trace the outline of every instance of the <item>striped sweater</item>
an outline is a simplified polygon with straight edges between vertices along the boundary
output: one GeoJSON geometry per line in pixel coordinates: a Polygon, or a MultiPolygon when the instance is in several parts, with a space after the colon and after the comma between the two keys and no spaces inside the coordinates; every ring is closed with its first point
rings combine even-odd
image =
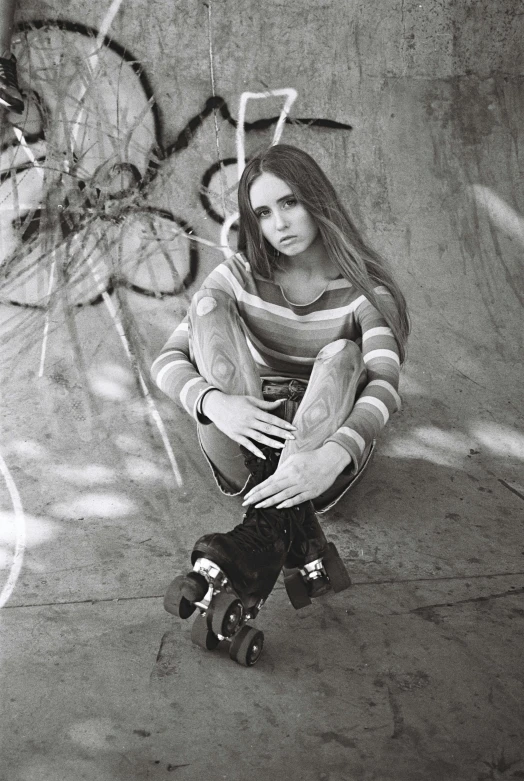
{"type": "MultiPolygon", "coordinates": [[[[368,381],[349,416],[327,441],[337,442],[348,452],[357,468],[367,447],[385,425],[391,414],[401,408],[398,390],[400,364],[398,346],[391,330],[376,308],[346,280],[341,278],[330,281],[322,294],[313,302],[303,305],[292,304],[286,299],[280,285],[251,271],[249,263],[238,253],[216,267],[204,281],[203,288],[222,290],[234,299],[247,329],[249,347],[262,377],[309,378],[316,355],[326,344],[341,338],[355,341],[361,348],[368,375],[368,381]]],[[[151,369],[153,379],[161,390],[199,421],[199,400],[211,386],[204,380],[190,361],[188,335],[188,319],[187,315],[167,341],[151,369]]],[[[391,296],[384,287],[376,287],[375,292],[380,295],[391,296]]]]}

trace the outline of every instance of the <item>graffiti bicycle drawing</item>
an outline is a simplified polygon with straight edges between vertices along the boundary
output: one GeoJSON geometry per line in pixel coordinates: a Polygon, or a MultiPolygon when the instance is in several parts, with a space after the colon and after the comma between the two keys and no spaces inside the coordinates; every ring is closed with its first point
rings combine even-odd
{"type": "MultiPolygon", "coordinates": [[[[162,144],[160,113],[145,70],[133,55],[108,35],[109,26],[122,0],[115,0],[99,31],[70,21],[36,20],[19,25],[14,42],[20,80],[32,111],[27,121],[16,127],[4,122],[0,139],[0,306],[10,311],[19,337],[41,333],[39,378],[45,374],[50,319],[58,310],[71,320],[84,305],[105,304],[168,456],[177,485],[181,485],[179,469],[163,423],[135,355],[125,324],[112,298],[121,289],[159,299],[182,294],[195,278],[202,244],[231,253],[230,238],[235,226],[235,190],[245,159],[245,137],[262,135],[263,143],[275,143],[289,124],[313,132],[317,128],[347,132],[351,126],[323,118],[292,118],[289,112],[298,94],[292,88],[241,94],[238,118],[233,116],[227,102],[215,93],[209,96],[167,147],[162,144]],[[194,144],[199,130],[209,121],[220,122],[235,136],[236,157],[214,154],[211,163],[207,158],[188,186],[197,192],[201,211],[216,227],[216,240],[200,237],[192,214],[177,214],[155,205],[151,196],[164,170],[171,170],[179,155],[194,144]],[[245,118],[247,100],[283,98],[281,114],[247,122],[245,118]]],[[[0,598],[0,607],[9,599],[22,565],[24,546],[23,504],[3,458],[0,467],[13,504],[18,531],[14,563],[0,598]]],[[[10,317],[6,317],[0,344],[10,341],[10,317]]],[[[90,391],[83,386],[79,388],[83,399],[90,391]]]]}
{"type": "MultiPolygon", "coordinates": [[[[351,126],[321,118],[289,118],[292,99],[279,115],[251,122],[234,119],[225,100],[212,95],[166,149],[161,146],[159,112],[145,70],[128,51],[106,35],[97,47],[98,31],[72,22],[33,21],[20,26],[16,51],[21,82],[28,85],[43,119],[39,135],[17,138],[13,135],[2,143],[0,155],[0,302],[36,308],[47,308],[53,286],[52,269],[60,269],[63,283],[67,283],[71,305],[100,302],[100,286],[86,267],[87,255],[107,292],[122,284],[140,294],[160,297],[177,294],[193,280],[198,259],[198,239],[188,217],[150,206],[147,199],[160,168],[189,145],[198,130],[213,113],[235,130],[238,137],[276,127],[276,137],[280,137],[284,123],[349,131],[351,126]]],[[[228,168],[233,173],[238,161],[231,157],[214,161],[196,180],[202,206],[213,221],[222,224],[225,216],[216,209],[219,174],[228,168]]],[[[256,96],[292,95],[295,90],[271,90],[256,96]]],[[[236,183],[236,174],[227,176],[230,192],[236,183]]]]}

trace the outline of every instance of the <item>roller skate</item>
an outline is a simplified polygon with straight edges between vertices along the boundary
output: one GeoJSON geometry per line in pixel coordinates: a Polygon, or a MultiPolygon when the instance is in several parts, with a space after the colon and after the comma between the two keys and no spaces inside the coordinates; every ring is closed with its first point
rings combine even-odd
{"type": "MultiPolygon", "coordinates": [[[[192,639],[195,644],[208,650],[215,650],[222,640],[230,641],[229,656],[243,666],[251,666],[258,661],[263,647],[264,633],[246,623],[255,618],[271,592],[280,574],[298,527],[303,523],[303,509],[279,510],[273,508],[259,509],[249,506],[242,522],[228,533],[213,533],[202,536],[195,544],[191,558],[193,570],[186,575],[177,577],[170,585],[165,595],[164,606],[167,611],[184,619],[189,618],[197,609],[199,613],[192,627],[192,639]]],[[[267,453],[267,461],[254,457],[245,459],[258,481],[265,478],[275,466],[274,456],[267,453]]]]}
{"type": "Polygon", "coordinates": [[[321,527],[311,502],[307,502],[303,505],[304,517],[300,532],[296,535],[285,562],[283,570],[285,587],[291,603],[295,609],[300,609],[311,604],[312,599],[333,591],[337,593],[348,588],[351,584],[350,577],[334,543],[328,541],[321,527]]]}
{"type": "MultiPolygon", "coordinates": [[[[331,590],[337,593],[351,586],[350,577],[334,543],[327,541],[319,522],[312,503],[308,502],[305,507],[305,516],[302,528],[303,534],[297,536],[289,553],[283,569],[285,587],[292,605],[297,609],[308,606],[312,599],[327,593],[331,590]]],[[[346,492],[359,483],[372,462],[375,449],[374,439],[364,455],[362,466],[346,488],[346,492]]]]}
{"type": "MultiPolygon", "coordinates": [[[[311,502],[306,502],[293,509],[298,513],[293,540],[284,564],[284,583],[291,603],[296,610],[311,604],[311,600],[333,590],[336,594],[352,585],[350,577],[334,543],[328,541],[323,532],[311,502]]],[[[266,461],[257,458],[247,451],[244,452],[246,465],[250,471],[253,484],[259,484],[277,469],[279,455],[272,448],[264,449],[266,461]]],[[[285,419],[292,418],[297,407],[288,415],[281,415],[285,419]]]]}

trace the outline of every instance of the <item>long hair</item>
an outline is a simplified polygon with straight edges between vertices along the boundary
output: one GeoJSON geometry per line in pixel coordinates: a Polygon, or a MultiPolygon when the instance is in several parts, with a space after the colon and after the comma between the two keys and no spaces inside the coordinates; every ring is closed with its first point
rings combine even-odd
{"type": "Polygon", "coordinates": [[[238,250],[244,253],[254,270],[265,278],[272,278],[280,254],[264,238],[259,221],[252,208],[249,195],[252,184],[263,173],[270,173],[282,180],[290,187],[295,197],[309,213],[318,227],[321,238],[330,259],[348,281],[376,307],[391,328],[398,344],[402,363],[405,358],[406,343],[410,328],[406,301],[384,259],[365,242],[328,178],[313,158],[301,149],[287,144],[277,144],[258,154],[247,163],[239,183],[238,194],[240,220],[239,225],[238,250]],[[381,286],[391,294],[387,297],[374,289],[381,286]]]}

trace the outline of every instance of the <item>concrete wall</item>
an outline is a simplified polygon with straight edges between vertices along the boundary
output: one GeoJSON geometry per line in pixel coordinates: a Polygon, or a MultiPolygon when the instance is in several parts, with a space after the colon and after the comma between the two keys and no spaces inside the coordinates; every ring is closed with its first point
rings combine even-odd
{"type": "MultiPolygon", "coordinates": [[[[312,151],[334,179],[374,243],[392,260],[411,302],[416,325],[426,319],[428,305],[433,315],[430,343],[438,339],[450,352],[463,336],[479,350],[491,352],[494,335],[497,353],[514,359],[521,347],[513,322],[522,282],[518,237],[523,233],[517,215],[522,194],[519,161],[522,121],[522,29],[516,3],[464,2],[273,2],[256,3],[124,0],[109,34],[143,65],[158,107],[157,143],[163,151],[158,177],[145,198],[146,205],[162,207],[187,220],[199,235],[216,242],[219,229],[202,210],[197,193],[204,174],[217,159],[235,157],[234,127],[211,112],[185,150],[173,150],[182,129],[203,110],[210,96],[221,95],[235,119],[241,92],[294,87],[299,94],[291,112],[294,117],[321,118],[352,126],[352,130],[287,127],[283,139],[312,151]],[[486,323],[493,336],[486,340],[486,323]]],[[[20,20],[58,17],[100,29],[109,3],[47,2],[20,3],[20,20]]],[[[282,100],[270,98],[248,104],[247,121],[278,115],[282,100]]],[[[272,130],[247,133],[247,152],[270,141],[272,130]]],[[[200,250],[202,269],[219,260],[219,255],[200,250]]],[[[422,336],[419,326],[413,340],[413,352],[422,336]]]]}
{"type": "MultiPolygon", "coordinates": [[[[1,544],[3,627],[4,774],[11,781],[83,778],[99,781],[221,777],[241,781],[249,777],[341,781],[432,781],[522,777],[522,518],[524,435],[522,428],[523,62],[522,8],[513,0],[257,0],[125,0],[110,29],[114,45],[96,53],[85,27],[101,28],[110,2],[19,0],[19,18],[27,26],[14,45],[30,111],[23,125],[27,148],[4,122],[0,161],[0,395],[1,544]],[[283,139],[309,150],[331,175],[373,243],[391,260],[410,305],[414,327],[401,386],[405,411],[388,424],[367,477],[322,522],[350,569],[355,587],[296,614],[279,585],[260,619],[268,638],[261,663],[249,672],[191,645],[188,624],[165,614],[160,600],[171,577],[187,570],[191,547],[200,533],[228,529],[241,518],[240,502],[219,496],[197,444],[192,421],[158,393],[154,396],[176,458],[177,476],[138,382],[137,367],[146,370],[208,270],[221,261],[222,176],[210,176],[218,161],[236,157],[235,125],[242,93],[281,88],[297,90],[291,117],[320,121],[285,126],[283,139]],[[34,20],[58,18],[79,24],[35,29],[34,20]],[[143,65],[147,81],[138,77],[128,53],[143,65]],[[207,208],[199,197],[206,182],[207,208]]],[[[248,102],[245,141],[247,153],[271,141],[282,98],[248,102]]],[[[235,164],[223,170],[225,210],[234,210],[235,164]]]]}
{"type": "MultiPolygon", "coordinates": [[[[242,93],[293,88],[298,92],[290,116],[303,122],[285,126],[282,139],[311,151],[335,182],[369,238],[390,260],[408,299],[414,324],[403,388],[414,427],[429,424],[459,437],[448,441],[456,466],[463,462],[464,435],[489,440],[496,426],[499,440],[512,439],[524,333],[522,326],[524,221],[522,217],[522,17],[515,2],[340,2],[268,2],[124,0],[108,31],[114,46],[97,53],[95,76],[87,70],[94,43],[84,27],[100,30],[107,18],[109,3],[35,3],[20,3],[19,20],[24,29],[15,44],[23,83],[43,96],[44,138],[28,145],[44,160],[45,178],[29,170],[15,138],[3,147],[2,168],[12,173],[1,185],[3,258],[17,256],[2,286],[2,300],[45,307],[55,255],[37,239],[29,253],[15,218],[46,201],[48,208],[72,212],[76,244],[66,243],[55,253],[66,272],[73,302],[87,303],[100,291],[84,254],[92,252],[101,286],[135,285],[128,301],[146,366],[187,307],[188,297],[222,256],[219,247],[222,213],[234,212],[237,146],[235,125],[242,93]],[[34,20],[58,18],[81,26],[51,31],[30,29],[34,20]],[[134,164],[142,185],[124,170],[125,187],[114,183],[114,161],[134,164]],[[88,106],[82,132],[74,128],[77,97],[88,106]],[[77,174],[56,179],[64,154],[77,174]],[[30,283],[18,284],[19,268],[32,269],[30,283]],[[150,300],[156,289],[168,296],[150,300]],[[85,225],[88,210],[97,219],[85,225]],[[188,242],[188,233],[204,242],[188,242]]],[[[245,136],[246,154],[271,142],[283,99],[271,96],[247,102],[245,136]]],[[[414,453],[397,442],[392,452],[414,453]]],[[[520,452],[522,440],[512,441],[512,451],[520,452]]],[[[501,451],[490,444],[492,456],[501,451]]]]}

